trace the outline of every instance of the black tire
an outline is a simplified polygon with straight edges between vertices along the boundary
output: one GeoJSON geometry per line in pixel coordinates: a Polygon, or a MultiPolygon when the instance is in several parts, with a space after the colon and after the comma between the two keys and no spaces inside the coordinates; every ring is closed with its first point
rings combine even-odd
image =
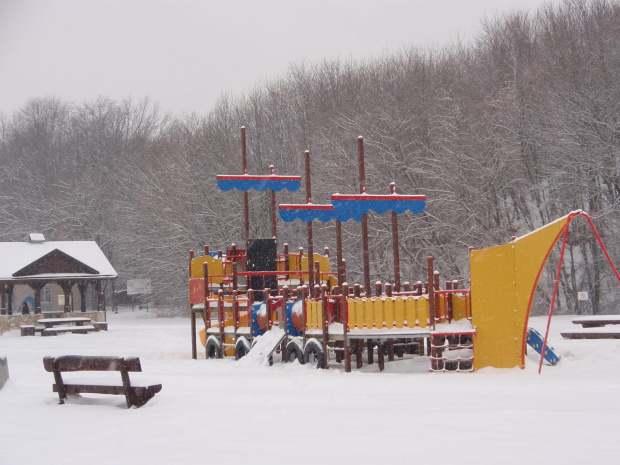
{"type": "Polygon", "coordinates": [[[238,360],[245,356],[249,351],[250,350],[247,345],[244,341],[239,341],[236,343],[235,350],[235,360],[238,360]]]}
{"type": "Polygon", "coordinates": [[[324,353],[322,348],[318,342],[314,340],[310,340],[306,345],[304,349],[304,363],[312,366],[316,366],[316,368],[325,368],[325,358],[324,353]]]}
{"type": "Polygon", "coordinates": [[[217,340],[213,338],[209,338],[206,343],[206,348],[205,346],[206,354],[206,358],[210,359],[221,358],[221,349],[217,340]]]}
{"type": "Polygon", "coordinates": [[[292,341],[287,344],[286,348],[285,357],[286,362],[294,362],[296,359],[301,364],[305,364],[305,359],[304,354],[300,346],[296,342],[292,341]]]}

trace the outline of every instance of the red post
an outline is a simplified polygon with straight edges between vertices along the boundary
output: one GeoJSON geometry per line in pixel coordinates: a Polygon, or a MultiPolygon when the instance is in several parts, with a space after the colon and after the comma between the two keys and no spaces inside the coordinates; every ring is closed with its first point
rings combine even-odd
{"type": "Polygon", "coordinates": [[[194,250],[189,250],[189,255],[188,272],[188,276],[190,280],[192,277],[191,267],[191,263],[194,258],[194,250]]]}
{"type": "Polygon", "coordinates": [[[271,330],[273,322],[272,308],[272,304],[270,296],[270,289],[265,287],[264,292],[264,297],[266,305],[267,314],[268,326],[267,330],[271,330]]]}
{"type": "Polygon", "coordinates": [[[376,294],[377,297],[380,297],[382,294],[382,283],[379,281],[378,280],[375,284],[376,294]]]}
{"type": "Polygon", "coordinates": [[[304,277],[302,273],[303,269],[302,267],[303,251],[303,247],[299,247],[298,266],[298,270],[300,278],[300,286],[304,286],[304,277]]]}
{"type": "MultiPolygon", "coordinates": [[[[244,217],[244,238],[246,245],[249,238],[250,225],[249,220],[249,195],[247,191],[243,195],[244,217]]],[[[247,154],[246,133],[246,129],[243,125],[241,128],[242,154],[242,165],[243,173],[247,175],[247,154]]]]}
{"type": "Polygon", "coordinates": [[[218,303],[217,301],[218,309],[218,318],[220,341],[220,357],[218,358],[223,358],[225,354],[225,350],[224,346],[225,340],[224,328],[225,322],[225,315],[223,295],[223,290],[219,288],[218,293],[218,303]]]}
{"type": "Polygon", "coordinates": [[[342,285],[342,297],[343,319],[343,340],[344,352],[345,372],[351,372],[351,353],[348,339],[349,323],[348,303],[349,287],[345,281],[342,285]]]}
{"type": "Polygon", "coordinates": [[[324,359],[323,368],[328,370],[329,350],[328,351],[329,344],[329,321],[330,319],[328,310],[327,291],[327,287],[324,283],[320,288],[322,306],[323,308],[323,339],[324,359]]]}
{"type": "MultiPolygon", "coordinates": [[[[435,296],[434,302],[435,308],[434,313],[435,311],[436,322],[441,322],[440,301],[440,295],[434,292],[434,298],[435,296]]],[[[435,271],[433,274],[433,291],[440,291],[439,276],[439,272],[435,271]]]]}
{"type": "Polygon", "coordinates": [[[344,273],[343,268],[343,261],[342,238],[342,229],[340,220],[336,220],[336,238],[337,258],[336,256],[337,262],[337,266],[338,283],[341,287],[345,281],[344,273]]]}
{"type": "MultiPolygon", "coordinates": [[[[289,247],[288,243],[283,244],[284,264],[284,271],[288,272],[289,270],[290,272],[289,253],[289,247]]],[[[287,278],[291,278],[290,277],[287,273],[287,278]]]]}
{"type": "MultiPolygon", "coordinates": [[[[391,214],[392,218],[392,228],[393,250],[394,268],[395,290],[396,292],[400,292],[401,287],[400,276],[400,264],[399,245],[399,241],[398,222],[397,215],[393,210],[391,214]]],[[[396,194],[396,186],[394,182],[390,183],[391,194],[396,194]]]]}
{"type": "MultiPolygon", "coordinates": [[[[189,301],[189,305],[191,318],[191,340],[192,359],[197,359],[197,354],[196,331],[196,317],[194,312],[192,308],[193,304],[190,297],[189,301]]],[[[190,281],[192,277],[191,270],[191,263],[194,257],[194,250],[189,250],[188,277],[190,281]]],[[[1,289],[2,295],[2,309],[4,315],[4,288],[1,289]]]]}
{"type": "MultiPolygon", "coordinates": [[[[313,234],[312,223],[311,221],[307,223],[308,254],[308,280],[310,288],[312,288],[314,284],[314,271],[312,266],[314,261],[313,254],[313,234]]],[[[311,199],[312,195],[311,190],[311,182],[310,159],[310,151],[306,150],[304,153],[305,157],[305,167],[306,189],[307,202],[311,203],[311,199]]]]}
{"type": "MultiPolygon", "coordinates": [[[[271,227],[272,237],[275,238],[277,237],[276,224],[276,196],[275,192],[272,188],[270,191],[271,209],[271,227]]],[[[275,174],[275,170],[273,165],[270,165],[270,174],[273,175],[275,174]]]]}
{"type": "MultiPolygon", "coordinates": [[[[453,318],[453,301],[452,297],[453,295],[452,293],[448,293],[445,298],[446,318],[448,322],[451,322],[453,318]]],[[[445,286],[447,291],[448,290],[452,290],[453,288],[453,281],[446,281],[445,286]]]]}
{"type": "MultiPolygon", "coordinates": [[[[371,286],[370,283],[370,267],[368,233],[368,221],[367,214],[362,214],[362,240],[363,252],[364,274],[364,286],[369,296],[370,293],[371,286]]],[[[360,193],[365,193],[366,189],[365,180],[364,153],[363,137],[359,135],[358,140],[358,157],[360,189],[360,193]]]]}
{"type": "Polygon", "coordinates": [[[430,255],[428,258],[427,256],[428,274],[428,295],[429,317],[429,324],[431,329],[434,330],[435,328],[435,300],[433,284],[434,277],[433,268],[433,259],[430,255]]]}

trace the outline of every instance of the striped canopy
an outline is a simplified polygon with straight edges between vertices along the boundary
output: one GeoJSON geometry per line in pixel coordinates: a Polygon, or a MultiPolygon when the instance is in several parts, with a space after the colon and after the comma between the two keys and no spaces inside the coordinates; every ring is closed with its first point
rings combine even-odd
{"type": "Polygon", "coordinates": [[[270,189],[277,192],[286,189],[290,191],[297,191],[301,185],[301,176],[269,175],[251,175],[246,174],[242,175],[217,175],[217,184],[220,189],[224,191],[228,191],[234,189],[245,192],[251,189],[258,191],[264,191],[270,189]]]}
{"type": "Polygon", "coordinates": [[[305,204],[280,204],[279,209],[281,218],[288,223],[299,219],[305,222],[310,222],[314,220],[325,222],[335,219],[345,222],[351,219],[360,222],[363,214],[367,213],[371,210],[381,214],[392,211],[400,215],[408,210],[418,215],[425,209],[426,197],[422,195],[400,195],[396,194],[382,195],[370,195],[365,193],[349,195],[336,194],[332,195],[332,205],[322,205],[309,203],[305,204]]]}

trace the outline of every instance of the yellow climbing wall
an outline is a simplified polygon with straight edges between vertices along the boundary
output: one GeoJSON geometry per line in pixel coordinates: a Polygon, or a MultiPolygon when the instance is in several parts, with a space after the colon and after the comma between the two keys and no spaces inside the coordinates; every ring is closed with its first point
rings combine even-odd
{"type": "Polygon", "coordinates": [[[504,245],[471,251],[470,256],[472,311],[472,323],[476,329],[476,341],[474,350],[475,368],[479,369],[489,366],[500,368],[524,367],[525,336],[533,294],[537,285],[540,271],[546,262],[549,254],[569,221],[570,214],[533,232],[504,245]]]}

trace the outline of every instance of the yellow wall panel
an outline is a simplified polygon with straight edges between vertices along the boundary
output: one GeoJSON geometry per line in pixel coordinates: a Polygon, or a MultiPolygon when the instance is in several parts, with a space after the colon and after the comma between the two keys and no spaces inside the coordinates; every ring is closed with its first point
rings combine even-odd
{"type": "Polygon", "coordinates": [[[383,301],[384,319],[386,328],[390,329],[394,327],[395,317],[394,309],[395,305],[394,299],[388,298],[383,301]]]}
{"type": "Polygon", "coordinates": [[[467,309],[466,304],[466,297],[460,294],[452,294],[452,302],[453,320],[457,321],[466,318],[466,313],[467,309]]]}
{"type": "Polygon", "coordinates": [[[380,297],[375,299],[371,299],[373,310],[373,322],[372,326],[378,328],[383,328],[385,319],[384,321],[383,301],[380,297]]]}
{"type": "Polygon", "coordinates": [[[405,325],[405,302],[402,297],[397,297],[394,302],[394,309],[393,307],[395,326],[398,328],[403,328],[405,325]]]}
{"type": "Polygon", "coordinates": [[[428,300],[426,296],[421,296],[416,299],[416,316],[417,322],[419,326],[424,328],[428,326],[429,322],[429,304],[428,300]]]}
{"type": "Polygon", "coordinates": [[[374,315],[373,303],[372,299],[368,298],[363,301],[364,309],[364,325],[368,328],[372,328],[374,315]]]}
{"type": "Polygon", "coordinates": [[[405,301],[405,316],[407,323],[407,327],[412,328],[416,326],[417,315],[416,314],[416,306],[417,308],[416,298],[412,296],[408,296],[405,301]]]}
{"type": "Polygon", "coordinates": [[[501,368],[524,367],[524,338],[529,316],[530,298],[535,290],[539,271],[545,264],[549,251],[553,248],[568,220],[567,216],[533,232],[506,244],[479,250],[473,250],[470,254],[472,309],[472,323],[476,328],[477,333],[474,351],[476,369],[491,366],[501,368]]]}

